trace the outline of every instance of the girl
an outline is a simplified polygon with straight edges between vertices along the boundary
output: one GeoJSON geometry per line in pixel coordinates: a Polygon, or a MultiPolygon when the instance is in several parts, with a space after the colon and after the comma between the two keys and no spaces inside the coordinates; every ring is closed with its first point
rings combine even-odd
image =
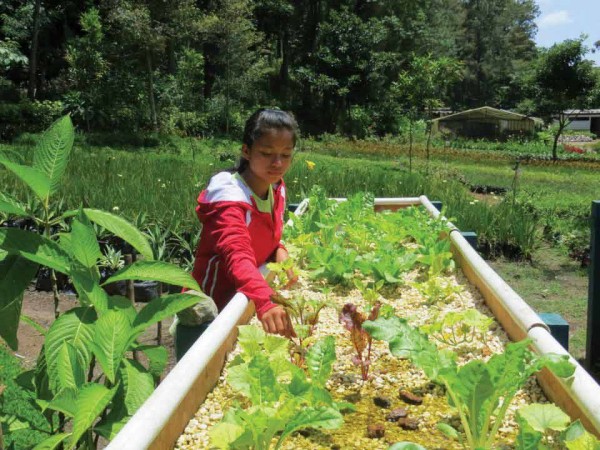
{"type": "MultiPolygon", "coordinates": [[[[193,275],[200,285],[204,293],[213,299],[220,312],[236,292],[241,292],[254,302],[258,318],[266,332],[289,337],[295,336],[291,322],[284,308],[272,301],[275,294],[264,279],[258,267],[270,261],[280,262],[288,258],[287,251],[280,241],[285,209],[285,187],[282,177],[290,167],[298,131],[297,123],[291,114],[280,110],[260,109],[249,118],[245,125],[241,157],[234,173],[222,172],[212,177],[207,187],[199,196],[196,211],[203,226],[196,254],[193,275]]],[[[177,326],[176,343],[179,359],[207,327],[208,322],[198,323],[199,319],[186,321],[182,315],[177,326]]]]}

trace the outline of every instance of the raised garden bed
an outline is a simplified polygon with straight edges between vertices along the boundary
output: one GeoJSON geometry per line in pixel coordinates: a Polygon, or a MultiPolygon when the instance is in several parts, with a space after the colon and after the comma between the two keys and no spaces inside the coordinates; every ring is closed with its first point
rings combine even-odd
{"type": "MultiPolygon", "coordinates": [[[[373,340],[370,375],[363,381],[360,368],[352,363],[353,347],[343,326],[339,324],[339,313],[335,307],[323,308],[314,336],[335,336],[337,358],[326,386],[336,402],[348,402],[357,410],[344,414],[344,422],[339,429],[321,431],[311,430],[293,435],[279,448],[385,448],[398,441],[417,442],[429,448],[463,448],[460,444],[449,439],[436,425],[440,422],[460,428],[460,421],[455,409],[448,406],[442,382],[434,383],[409,361],[391,355],[386,342],[373,340]],[[388,420],[389,415],[404,415],[397,410],[404,409],[409,419],[402,426],[388,420]],[[412,404],[411,394],[423,401],[419,405],[412,404]],[[370,427],[379,423],[386,429],[370,427]]],[[[238,294],[209,329],[197,342],[146,403],[112,442],[110,448],[120,448],[125,443],[136,448],[168,448],[177,440],[177,448],[210,448],[208,432],[236,400],[247,406],[247,400],[227,384],[227,371],[220,373],[225,356],[237,336],[236,324],[247,323],[253,309],[242,295],[238,294]],[[187,424],[186,433],[177,437],[187,424]],[[213,384],[219,382],[218,386],[209,393],[213,384]]],[[[488,360],[503,350],[508,340],[533,339],[532,347],[541,355],[551,352],[566,354],[551,336],[539,318],[478,256],[458,233],[448,230],[455,259],[463,273],[444,270],[443,280],[436,288],[448,293],[441,304],[432,305],[427,286],[423,287],[422,268],[414,268],[401,276],[391,274],[389,278],[398,280],[377,294],[377,300],[391,308],[413,326],[431,324],[434,311],[439,320],[447,312],[474,308],[486,315],[494,315],[498,321],[472,340],[453,348],[459,366],[472,359],[488,360]]],[[[600,387],[572,360],[576,369],[568,383],[544,369],[539,377],[547,395],[574,418],[579,418],[591,432],[600,431],[600,387]]],[[[499,430],[495,444],[511,444],[516,434],[514,411],[523,404],[548,401],[532,378],[517,393],[499,430]]],[[[368,303],[373,304],[374,296],[365,289],[353,289],[350,284],[328,295],[338,308],[351,301],[360,310],[368,303]]],[[[415,199],[384,199],[375,202],[376,209],[391,205],[395,208],[420,203],[433,214],[437,214],[426,198],[415,199]]],[[[316,299],[324,295],[305,281],[296,295],[316,299]]]]}

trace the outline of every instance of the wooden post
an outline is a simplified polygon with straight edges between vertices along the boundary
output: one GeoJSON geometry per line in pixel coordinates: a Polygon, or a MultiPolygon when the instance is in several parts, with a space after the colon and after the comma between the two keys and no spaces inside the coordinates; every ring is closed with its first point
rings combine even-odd
{"type": "MultiPolygon", "coordinates": [[[[127,280],[126,283],[126,295],[133,305],[135,305],[135,299],[134,280],[127,280]]],[[[125,256],[124,254],[125,265],[128,266],[132,264],[133,262],[133,256],[130,254],[126,254],[125,256]]]]}
{"type": "Polygon", "coordinates": [[[589,268],[588,312],[587,331],[586,368],[591,372],[600,373],[600,200],[592,201],[591,220],[591,233],[590,250],[591,262],[589,268]]]}

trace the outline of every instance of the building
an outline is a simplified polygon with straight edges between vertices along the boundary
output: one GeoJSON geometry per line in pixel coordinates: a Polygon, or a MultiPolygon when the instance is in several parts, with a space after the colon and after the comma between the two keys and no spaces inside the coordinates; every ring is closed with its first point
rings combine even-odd
{"type": "Polygon", "coordinates": [[[566,127],[567,130],[572,130],[590,132],[600,137],[600,109],[590,109],[586,110],[568,110],[563,113],[571,122],[566,127]]]}
{"type": "Polygon", "coordinates": [[[542,121],[536,118],[508,111],[485,106],[437,118],[432,121],[433,132],[438,132],[452,135],[456,137],[494,139],[499,140],[503,140],[515,135],[520,136],[533,134],[542,125],[542,121]]]}

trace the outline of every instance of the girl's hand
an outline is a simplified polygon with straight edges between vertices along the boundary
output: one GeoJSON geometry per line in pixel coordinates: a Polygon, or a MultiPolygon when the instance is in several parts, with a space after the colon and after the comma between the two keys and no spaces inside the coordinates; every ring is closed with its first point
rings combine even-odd
{"type": "MultiPolygon", "coordinates": [[[[293,268],[289,268],[286,273],[288,280],[286,284],[282,289],[289,289],[298,282],[298,275],[294,272],[293,268]]],[[[278,263],[282,262],[288,259],[289,255],[286,249],[282,248],[278,248],[275,254],[275,262],[278,263]]]]}
{"type": "Polygon", "coordinates": [[[264,313],[260,320],[265,331],[266,332],[272,334],[277,334],[289,338],[296,337],[296,334],[294,330],[290,319],[286,311],[282,306],[278,305],[264,313]]]}

